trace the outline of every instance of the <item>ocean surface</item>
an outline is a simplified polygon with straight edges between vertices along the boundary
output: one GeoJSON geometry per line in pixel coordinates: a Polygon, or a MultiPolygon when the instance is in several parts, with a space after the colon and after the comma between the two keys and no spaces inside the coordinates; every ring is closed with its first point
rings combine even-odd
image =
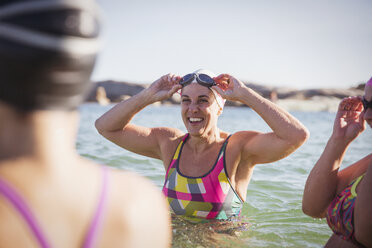
{"type": "MultiPolygon", "coordinates": [[[[179,219],[173,220],[173,233],[174,237],[172,247],[318,247],[322,247],[328,239],[331,233],[324,219],[314,219],[303,214],[301,208],[303,190],[307,176],[321,154],[332,131],[333,122],[335,113],[323,112],[292,112],[309,130],[311,134],[310,139],[296,151],[288,157],[274,163],[257,165],[247,191],[247,199],[242,211],[242,218],[229,225],[217,224],[191,224],[179,219]]],[[[160,191],[163,183],[165,172],[161,161],[134,154],[125,150],[106,140],[98,134],[94,127],[95,120],[102,114],[112,107],[112,105],[104,106],[89,103],[81,106],[79,110],[81,115],[80,126],[78,134],[77,149],[81,155],[94,161],[125,170],[134,171],[148,178],[158,186],[160,191]]],[[[248,108],[226,107],[219,120],[219,128],[232,133],[241,130],[255,130],[265,132],[270,130],[255,112],[248,108]]],[[[149,106],[134,117],[133,123],[149,127],[162,126],[171,126],[185,131],[181,117],[179,106],[149,106]]],[[[370,145],[372,138],[372,131],[368,126],[366,131],[359,136],[348,149],[341,168],[343,168],[365,156],[371,152],[370,145]]]]}

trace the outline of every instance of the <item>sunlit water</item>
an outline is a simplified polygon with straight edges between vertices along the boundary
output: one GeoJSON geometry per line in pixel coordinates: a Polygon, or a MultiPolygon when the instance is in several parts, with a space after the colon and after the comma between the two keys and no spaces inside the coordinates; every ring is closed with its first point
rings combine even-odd
{"type": "MultiPolygon", "coordinates": [[[[332,233],[324,220],[314,219],[303,214],[301,208],[302,194],[307,176],[319,157],[331,133],[335,113],[319,112],[295,112],[291,113],[300,120],[310,130],[311,136],[309,140],[295,152],[283,160],[269,164],[257,165],[247,192],[247,199],[242,211],[242,219],[229,223],[191,224],[178,218],[173,220],[173,247],[322,247],[332,233]]],[[[134,171],[148,178],[161,188],[163,183],[165,173],[161,161],[134,154],[118,147],[106,140],[97,133],[94,127],[94,121],[112,106],[100,106],[96,104],[85,104],[80,107],[81,121],[78,136],[77,148],[80,154],[97,162],[122,169],[134,171]]],[[[261,120],[257,114],[248,108],[226,107],[219,121],[219,128],[232,133],[240,130],[270,131],[269,127],[261,120]]],[[[142,111],[133,119],[133,123],[150,127],[161,126],[172,126],[185,131],[178,106],[149,106],[142,111]]],[[[346,155],[342,167],[346,166],[371,152],[368,143],[372,138],[372,132],[368,127],[365,132],[353,142],[346,155]]]]}

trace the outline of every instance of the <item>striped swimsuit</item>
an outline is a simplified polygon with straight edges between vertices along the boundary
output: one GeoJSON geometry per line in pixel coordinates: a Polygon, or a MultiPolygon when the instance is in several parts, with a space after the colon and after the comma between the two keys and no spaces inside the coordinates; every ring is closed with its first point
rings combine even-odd
{"type": "Polygon", "coordinates": [[[353,181],[340,193],[336,196],[329,206],[327,212],[326,216],[327,220],[329,226],[335,234],[341,237],[342,239],[350,241],[355,244],[360,245],[355,238],[354,233],[354,209],[356,197],[356,187],[363,177],[364,174],[359,177],[353,181]]]}
{"type": "Polygon", "coordinates": [[[179,170],[179,161],[183,146],[189,136],[187,133],[179,144],[167,171],[163,188],[163,192],[167,199],[173,213],[184,216],[189,219],[193,220],[202,219],[227,219],[231,217],[239,215],[243,204],[243,202],[232,187],[226,171],[225,156],[225,152],[229,137],[227,138],[219,152],[217,160],[212,169],[206,175],[199,177],[190,177],[182,175],[179,170]]]}

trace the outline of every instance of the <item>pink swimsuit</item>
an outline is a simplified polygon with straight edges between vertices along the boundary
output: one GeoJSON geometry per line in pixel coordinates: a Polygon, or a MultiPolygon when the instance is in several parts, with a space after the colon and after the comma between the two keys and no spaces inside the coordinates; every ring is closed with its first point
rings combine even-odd
{"type": "Polygon", "coordinates": [[[243,202],[232,187],[226,171],[225,158],[225,152],[229,137],[226,139],[219,153],[216,161],[212,169],[206,174],[200,177],[189,177],[182,174],[179,169],[179,161],[182,151],[183,146],[187,140],[188,135],[187,133],[176,149],[173,159],[167,171],[163,191],[173,212],[178,215],[182,215],[191,219],[195,218],[208,219],[227,219],[233,216],[239,215],[243,204],[243,202]]]}
{"type": "Polygon", "coordinates": [[[355,189],[358,184],[365,174],[363,174],[352,182],[340,193],[336,196],[328,207],[326,216],[328,225],[336,235],[340,236],[342,239],[350,241],[359,246],[361,246],[355,238],[354,231],[354,210],[355,202],[357,195],[355,189]]]}

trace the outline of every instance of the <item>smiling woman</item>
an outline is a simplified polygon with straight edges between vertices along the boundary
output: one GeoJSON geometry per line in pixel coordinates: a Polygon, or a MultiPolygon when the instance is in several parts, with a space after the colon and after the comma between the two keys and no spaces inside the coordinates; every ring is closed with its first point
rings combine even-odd
{"type": "Polygon", "coordinates": [[[194,221],[203,221],[207,219],[227,219],[239,215],[242,205],[246,198],[247,188],[255,165],[272,162],[286,157],[304,143],[308,136],[308,131],[301,123],[288,113],[273,103],[259,95],[234,77],[227,74],[222,74],[216,77],[210,72],[206,70],[200,70],[182,77],[171,74],[163,76],[152,84],[146,89],[129,99],[118,104],[99,118],[96,122],[96,128],[106,138],[127,150],[146,156],[162,160],[166,173],[163,193],[167,198],[172,212],[194,221]],[[136,125],[130,123],[133,116],[145,107],[155,102],[164,100],[172,96],[178,90],[181,94],[181,109],[183,122],[187,130],[186,134],[178,129],[167,127],[150,128],[136,125]],[[263,133],[248,130],[231,134],[219,129],[217,123],[226,99],[240,102],[247,105],[257,112],[270,127],[273,132],[263,133]]]}

